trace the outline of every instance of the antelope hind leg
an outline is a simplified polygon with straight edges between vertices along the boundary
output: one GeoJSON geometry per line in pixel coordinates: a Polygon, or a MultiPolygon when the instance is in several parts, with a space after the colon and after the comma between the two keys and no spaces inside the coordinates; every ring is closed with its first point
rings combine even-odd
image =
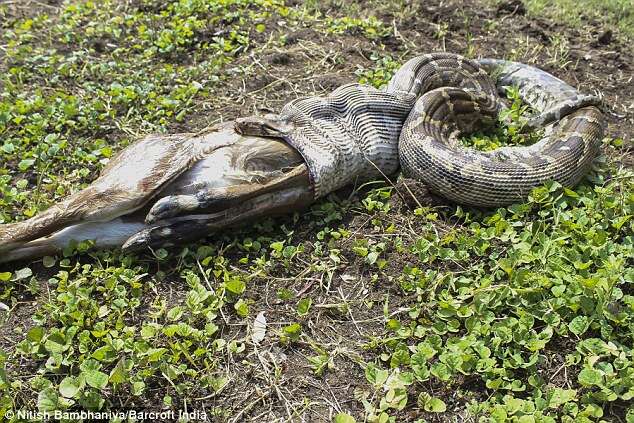
{"type": "Polygon", "coordinates": [[[267,194],[290,187],[301,186],[308,188],[308,174],[306,166],[302,164],[295,167],[289,172],[273,179],[264,184],[241,184],[224,187],[217,187],[201,190],[191,195],[172,195],[162,198],[155,203],[146,217],[146,223],[151,224],[164,219],[190,214],[213,212],[228,209],[248,200],[267,194]]]}
{"type": "Polygon", "coordinates": [[[309,188],[307,167],[303,164],[306,180],[300,184],[263,194],[245,201],[239,204],[219,212],[211,214],[182,216],[164,220],[158,224],[142,230],[129,238],[123,246],[124,250],[138,250],[148,247],[167,246],[192,242],[203,238],[216,231],[240,225],[264,216],[272,216],[286,214],[292,211],[299,210],[309,205],[313,200],[312,192],[309,188]]]}

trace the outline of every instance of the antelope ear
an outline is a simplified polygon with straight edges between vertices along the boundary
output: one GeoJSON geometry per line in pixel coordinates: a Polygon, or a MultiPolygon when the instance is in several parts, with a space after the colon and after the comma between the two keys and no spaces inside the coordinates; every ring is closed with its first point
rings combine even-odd
{"type": "Polygon", "coordinates": [[[235,121],[235,131],[242,135],[273,137],[281,137],[290,131],[291,126],[276,114],[270,114],[270,113],[263,116],[252,116],[241,118],[237,118],[235,121]]]}

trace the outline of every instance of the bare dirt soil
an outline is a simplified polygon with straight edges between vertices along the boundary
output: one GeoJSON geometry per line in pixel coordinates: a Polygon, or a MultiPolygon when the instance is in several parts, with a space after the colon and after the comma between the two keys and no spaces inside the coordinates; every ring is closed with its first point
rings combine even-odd
{"type": "MultiPolygon", "coordinates": [[[[308,27],[286,30],[283,25],[267,27],[256,42],[265,45],[268,38],[286,32],[286,46],[244,52],[231,66],[248,70],[225,81],[210,98],[199,99],[185,121],[170,123],[169,132],[196,132],[221,120],[279,109],[290,100],[301,96],[326,94],[342,84],[359,81],[354,71],[376,67],[376,55],[389,56],[401,62],[422,52],[449,51],[476,57],[507,58],[538,66],[586,92],[601,95],[610,110],[608,136],[628,140],[634,139],[634,51],[625,40],[613,35],[613,28],[589,21],[579,28],[529,15],[521,2],[513,0],[494,5],[484,1],[433,0],[422,2],[355,2],[351,10],[360,17],[372,15],[393,26],[393,35],[372,40],[360,33],[326,34],[308,27]]],[[[399,306],[414,301],[395,286],[395,280],[410,258],[388,250],[389,261],[381,279],[373,280],[362,258],[344,251],[348,264],[337,271],[332,281],[319,279],[317,272],[304,273],[300,267],[278,269],[278,274],[252,282],[247,295],[252,311],[265,310],[269,326],[278,327],[297,320],[295,306],[278,298],[280,289],[290,289],[297,297],[310,296],[316,311],[301,321],[304,333],[321,347],[332,352],[334,369],[317,376],[306,359],[315,355],[315,348],[302,340],[289,349],[272,342],[252,349],[245,355],[220,357],[216,373],[226,375],[232,382],[217,394],[203,388],[196,396],[186,399],[192,409],[216,410],[219,419],[237,421],[331,421],[337,412],[344,410],[356,416],[364,416],[363,404],[354,398],[367,383],[364,371],[355,363],[375,360],[378,351],[363,348],[375,337],[385,336],[385,318],[382,305],[367,306],[390,297],[389,312],[395,316],[405,312],[399,306]]],[[[468,400],[485,400],[490,393],[478,378],[467,376],[447,386],[431,381],[427,389],[446,403],[449,411],[441,417],[410,407],[397,416],[398,421],[463,419],[468,400]]],[[[24,290],[16,313],[5,323],[0,345],[10,351],[18,340],[16,328],[29,329],[38,299],[24,290]]],[[[417,233],[408,216],[416,206],[407,195],[393,198],[393,210],[388,218],[400,232],[417,233]]],[[[376,236],[371,215],[352,211],[340,221],[353,234],[349,241],[376,236]]],[[[288,218],[275,221],[295,231],[293,240],[308,247],[317,239],[316,226],[288,218]]],[[[147,394],[120,405],[126,407],[161,408],[167,385],[148,386],[147,394]]],[[[185,292],[182,280],[173,273],[155,287],[169,305],[181,300],[185,292]]],[[[226,315],[220,337],[226,340],[243,338],[248,329],[240,318],[226,315]]],[[[542,364],[541,372],[553,374],[561,367],[564,353],[575,349],[570,345],[551,346],[563,352],[551,355],[551,361],[542,364]]],[[[351,13],[341,2],[324,0],[316,6],[324,16],[345,16],[351,13]]],[[[51,271],[36,263],[31,266],[41,283],[43,298],[49,296],[46,286],[51,271]]],[[[442,207],[442,199],[430,197],[424,188],[411,185],[421,202],[442,207]]],[[[631,169],[634,155],[631,148],[610,159],[631,169]]],[[[33,371],[27,363],[12,363],[8,370],[21,375],[33,371]]],[[[359,195],[352,186],[336,193],[340,200],[359,195]]],[[[246,235],[262,235],[263,225],[241,231],[246,235]]],[[[439,233],[451,229],[452,221],[438,222],[439,233]]],[[[57,5],[51,1],[41,6],[44,11],[57,5]]],[[[153,259],[148,259],[151,271],[155,271],[153,259]]],[[[623,409],[615,409],[614,415],[623,415],[623,409]]],[[[143,320],[143,313],[135,315],[135,320],[143,320]]]]}
{"type": "MultiPolygon", "coordinates": [[[[373,67],[372,54],[390,55],[403,61],[418,54],[436,51],[451,51],[479,57],[510,57],[514,60],[538,66],[585,92],[601,95],[612,112],[607,136],[631,140],[634,136],[634,56],[627,44],[610,36],[611,29],[588,21],[584,28],[574,28],[542,18],[528,17],[520,2],[508,2],[496,7],[475,1],[430,1],[404,6],[405,10],[385,4],[376,8],[375,3],[355,2],[363,14],[374,14],[385,22],[393,22],[395,35],[374,42],[361,35],[346,34],[332,37],[307,28],[288,33],[286,47],[244,56],[237,61],[243,64],[256,63],[252,74],[229,82],[218,104],[201,103],[201,110],[210,110],[199,124],[215,121],[214,115],[227,119],[233,117],[278,110],[290,99],[312,94],[325,95],[340,85],[357,81],[356,69],[373,67]],[[439,36],[437,27],[446,23],[446,34],[439,36]]],[[[275,380],[261,371],[249,372],[250,364],[233,368],[251,377],[241,377],[214,402],[227,406],[229,400],[243,417],[266,420],[290,412],[279,409],[291,397],[307,397],[311,400],[297,418],[307,421],[332,421],[333,410],[344,409],[363,415],[362,404],[354,400],[354,390],[366,382],[362,370],[348,359],[334,359],[338,370],[317,378],[306,366],[306,356],[311,355],[311,350],[299,347],[291,351],[269,350],[267,367],[282,367],[282,376],[275,380]]],[[[362,260],[351,254],[345,274],[354,276],[334,279],[327,296],[314,281],[298,287],[296,281],[283,281],[281,285],[268,283],[253,292],[253,301],[264,306],[273,321],[283,321],[293,313],[285,305],[270,301],[281,286],[305,292],[320,304],[348,302],[357,304],[380,299],[388,292],[397,303],[390,306],[398,309],[398,298],[402,295],[389,279],[369,284],[362,260]]],[[[354,306],[349,318],[327,309],[305,322],[311,337],[328,346],[365,344],[368,338],[383,333],[382,317],[363,306],[354,306]]],[[[480,381],[467,377],[448,390],[440,384],[431,385],[429,390],[445,400],[449,409],[462,410],[468,399],[486,399],[487,393],[480,381]]],[[[344,219],[343,224],[361,238],[372,232],[370,217],[358,215],[344,219]]],[[[553,374],[561,365],[565,351],[574,351],[574,345],[562,346],[558,361],[546,363],[542,371],[553,374]]],[[[397,275],[406,263],[399,261],[398,254],[392,253],[387,273],[397,275]]],[[[327,1],[320,3],[321,12],[327,16],[338,16],[339,9],[327,1]]],[[[315,241],[314,231],[299,229],[295,239],[315,241]]],[[[422,415],[412,411],[399,416],[399,421],[413,421],[422,415]]],[[[632,154],[615,157],[625,167],[632,167],[632,154]]],[[[425,417],[431,421],[447,421],[448,416],[437,417],[428,413],[425,417]]],[[[397,214],[393,217],[397,226],[406,222],[397,214]]],[[[402,211],[409,214],[415,205],[411,204],[402,211]]],[[[465,416],[459,410],[454,417],[459,419],[465,416]]],[[[349,190],[338,194],[345,199],[349,190]]],[[[443,200],[429,200],[437,205],[443,200]]],[[[419,199],[429,198],[423,192],[419,199]]],[[[369,359],[374,352],[362,358],[369,359]]]]}

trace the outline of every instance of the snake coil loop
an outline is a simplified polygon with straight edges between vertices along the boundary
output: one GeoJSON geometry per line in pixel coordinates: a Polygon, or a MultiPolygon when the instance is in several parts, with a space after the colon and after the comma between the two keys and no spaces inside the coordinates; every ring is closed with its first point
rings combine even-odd
{"type": "Polygon", "coordinates": [[[384,90],[357,84],[344,85],[326,97],[309,97],[291,101],[282,110],[278,118],[289,129],[280,135],[302,154],[309,168],[316,199],[348,184],[394,173],[400,165],[406,174],[427,184],[431,190],[455,202],[482,207],[500,206],[523,200],[533,188],[553,179],[565,186],[575,185],[589,169],[598,151],[606,123],[594,97],[583,95],[566,83],[542,70],[519,63],[492,59],[470,60],[452,53],[434,53],[418,56],[408,61],[398,70],[384,90]],[[495,118],[506,107],[497,93],[510,86],[517,86],[522,100],[539,113],[532,121],[532,126],[544,129],[545,136],[533,145],[522,147],[505,147],[489,152],[480,152],[461,146],[456,137],[478,128],[484,120],[495,118]],[[496,75],[495,82],[490,75],[496,75]]]}

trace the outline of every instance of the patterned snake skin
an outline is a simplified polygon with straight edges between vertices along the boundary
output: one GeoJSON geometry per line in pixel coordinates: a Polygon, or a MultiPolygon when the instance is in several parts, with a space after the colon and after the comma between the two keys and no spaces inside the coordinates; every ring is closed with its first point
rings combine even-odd
{"type": "MultiPolygon", "coordinates": [[[[352,182],[362,181],[393,173],[401,166],[405,175],[426,183],[431,190],[455,202],[482,207],[501,206],[525,199],[532,189],[552,179],[566,186],[574,186],[589,169],[598,151],[605,126],[605,118],[597,107],[598,99],[582,95],[570,85],[539,69],[519,63],[493,59],[471,60],[449,53],[435,53],[415,57],[400,67],[384,91],[358,84],[343,85],[326,97],[309,97],[289,102],[271,124],[279,135],[300,152],[308,165],[316,199],[352,182]],[[529,124],[529,128],[544,129],[544,137],[535,144],[524,147],[505,147],[489,152],[476,151],[462,146],[458,137],[479,128],[483,121],[494,120],[506,107],[499,96],[508,86],[518,86],[521,99],[538,112],[529,124]]],[[[250,118],[235,121],[239,132],[255,135],[264,134],[250,118]]]]}

